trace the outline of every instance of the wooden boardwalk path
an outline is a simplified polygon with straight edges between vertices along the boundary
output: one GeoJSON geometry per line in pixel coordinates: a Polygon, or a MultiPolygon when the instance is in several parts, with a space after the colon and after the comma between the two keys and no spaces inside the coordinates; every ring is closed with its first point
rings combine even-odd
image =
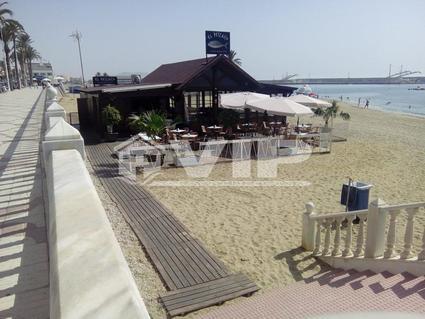
{"type": "Polygon", "coordinates": [[[222,263],[207,250],[203,246],[200,241],[191,236],[187,228],[165,207],[140,185],[133,181],[118,174],[118,160],[111,157],[111,148],[106,144],[86,145],[87,154],[95,172],[109,195],[118,205],[124,216],[143,245],[170,292],[159,298],[170,316],[182,314],[226,301],[240,296],[252,294],[259,288],[245,276],[241,274],[231,274],[222,263]]]}

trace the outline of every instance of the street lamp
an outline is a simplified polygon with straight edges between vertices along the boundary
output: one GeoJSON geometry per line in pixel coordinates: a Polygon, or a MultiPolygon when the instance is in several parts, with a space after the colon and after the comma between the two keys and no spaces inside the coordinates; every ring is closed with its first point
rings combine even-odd
{"type": "Polygon", "coordinates": [[[81,50],[80,41],[82,37],[82,34],[77,30],[71,34],[70,37],[74,38],[78,43],[79,54],[80,60],[81,69],[82,77],[82,81],[83,87],[85,82],[84,76],[84,72],[82,58],[81,50]]]}

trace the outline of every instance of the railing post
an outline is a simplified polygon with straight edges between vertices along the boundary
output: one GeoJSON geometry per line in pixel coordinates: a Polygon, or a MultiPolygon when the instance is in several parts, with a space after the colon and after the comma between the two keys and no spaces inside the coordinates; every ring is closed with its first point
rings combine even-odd
{"type": "Polygon", "coordinates": [[[356,249],[354,252],[354,257],[359,257],[363,254],[364,238],[364,222],[366,218],[366,216],[362,215],[359,216],[359,228],[356,243],[356,249]]]}
{"type": "Polygon", "coordinates": [[[342,256],[345,257],[351,257],[353,254],[351,247],[352,247],[352,227],[353,221],[355,217],[354,215],[351,215],[347,217],[347,225],[345,242],[344,251],[343,249],[342,256]]]}
{"type": "Polygon", "coordinates": [[[383,256],[385,247],[385,237],[386,215],[386,210],[382,207],[386,205],[384,201],[380,199],[377,199],[369,204],[367,220],[366,244],[365,251],[365,258],[374,258],[383,256]]]}
{"type": "Polygon", "coordinates": [[[305,205],[306,209],[306,210],[303,215],[302,228],[302,247],[308,251],[313,251],[315,247],[315,242],[316,232],[315,221],[311,219],[311,216],[315,215],[314,209],[314,205],[311,201],[305,205]]]}
{"type": "Polygon", "coordinates": [[[419,210],[419,206],[415,208],[407,209],[406,211],[408,215],[405,232],[404,241],[404,249],[400,256],[401,259],[407,259],[410,257],[413,238],[413,233],[414,229],[413,225],[415,216],[419,210]]]}
{"type": "Polygon", "coordinates": [[[326,256],[326,255],[330,254],[330,247],[331,235],[331,231],[332,219],[330,218],[326,218],[324,223],[325,227],[325,232],[324,247],[322,252],[322,256],[326,256]]]}
{"type": "Polygon", "coordinates": [[[388,229],[387,240],[386,245],[386,249],[384,253],[384,258],[390,258],[394,257],[394,250],[396,242],[396,236],[397,218],[399,214],[402,211],[399,209],[394,209],[396,210],[392,210],[389,212],[390,216],[390,221],[388,229]]]}
{"type": "Polygon", "coordinates": [[[334,247],[332,251],[332,256],[337,256],[341,255],[340,247],[341,237],[341,228],[342,218],[336,218],[335,222],[336,226],[335,232],[334,243],[334,247]]]}
{"type": "Polygon", "coordinates": [[[422,245],[421,249],[422,249],[418,256],[418,260],[425,260],[425,227],[423,231],[422,241],[422,245]]]}

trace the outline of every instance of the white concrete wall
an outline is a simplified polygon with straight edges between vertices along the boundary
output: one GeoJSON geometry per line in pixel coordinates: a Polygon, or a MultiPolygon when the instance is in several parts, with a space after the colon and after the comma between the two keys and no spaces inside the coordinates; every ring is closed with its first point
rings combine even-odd
{"type": "Polygon", "coordinates": [[[47,182],[49,195],[49,230],[50,274],[51,318],[64,318],[68,319],[85,318],[149,318],[148,314],[130,271],[115,237],[94,186],[80,154],[77,150],[58,150],[50,153],[46,163],[47,182]]]}
{"type": "Polygon", "coordinates": [[[63,120],[64,116],[60,115],[60,119],[52,120],[54,116],[48,116],[45,123],[46,131],[42,145],[43,153],[43,165],[45,176],[46,199],[48,203],[47,211],[50,266],[50,318],[55,319],[115,319],[150,318],[144,303],[123,255],[84,162],[84,142],[79,132],[63,120]]]}

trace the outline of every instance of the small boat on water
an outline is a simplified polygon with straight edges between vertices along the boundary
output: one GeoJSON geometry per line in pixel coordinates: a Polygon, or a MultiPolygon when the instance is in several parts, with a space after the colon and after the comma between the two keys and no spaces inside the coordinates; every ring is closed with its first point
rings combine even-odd
{"type": "Polygon", "coordinates": [[[301,94],[309,96],[314,98],[318,98],[318,94],[314,92],[313,91],[310,86],[306,84],[301,88],[300,88],[294,93],[299,94],[301,94]]]}
{"type": "Polygon", "coordinates": [[[416,86],[418,87],[414,88],[410,88],[407,90],[422,90],[420,91],[425,90],[425,87],[416,86]]]}

